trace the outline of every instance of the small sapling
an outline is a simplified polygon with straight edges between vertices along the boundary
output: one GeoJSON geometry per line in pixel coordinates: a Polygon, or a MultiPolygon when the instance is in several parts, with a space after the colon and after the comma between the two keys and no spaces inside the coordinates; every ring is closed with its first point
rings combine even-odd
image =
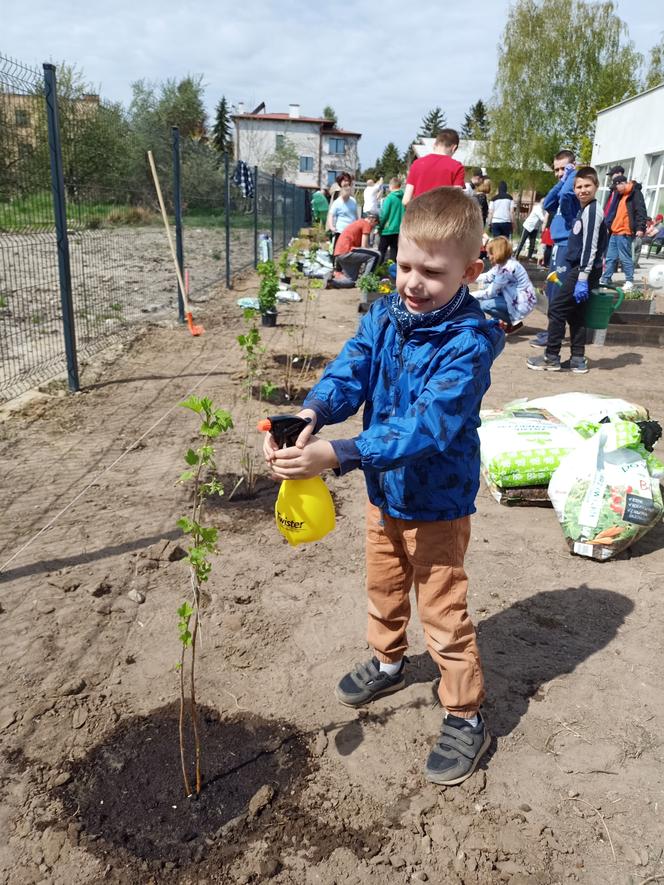
{"type": "Polygon", "coordinates": [[[179,482],[194,481],[191,516],[178,519],[177,525],[191,539],[186,558],[189,565],[192,596],[192,601],[184,601],[178,609],[178,631],[181,648],[178,665],[180,689],[179,733],[180,755],[184,787],[187,798],[192,794],[185,753],[185,712],[186,708],[185,673],[188,662],[190,679],[189,712],[194,739],[195,761],[195,794],[201,792],[201,748],[197,717],[195,684],[196,646],[201,616],[201,587],[209,578],[212,567],[210,558],[216,551],[218,528],[202,524],[204,500],[212,494],[223,494],[223,489],[216,477],[215,452],[212,440],[233,427],[231,415],[223,409],[215,408],[209,398],[192,396],[180,404],[199,415],[201,423],[198,431],[203,440],[197,449],[189,448],[183,457],[189,468],[180,475],[179,482]]]}

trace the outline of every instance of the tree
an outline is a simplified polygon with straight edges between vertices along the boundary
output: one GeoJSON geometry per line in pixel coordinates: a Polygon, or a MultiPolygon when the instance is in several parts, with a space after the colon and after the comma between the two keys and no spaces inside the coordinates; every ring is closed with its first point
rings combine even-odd
{"type": "Polygon", "coordinates": [[[420,138],[435,138],[442,129],[446,128],[447,124],[446,115],[438,105],[428,112],[422,120],[421,129],[417,136],[420,138]]]}
{"type": "Polygon", "coordinates": [[[233,139],[228,106],[225,96],[222,96],[216,108],[215,115],[215,122],[212,131],[212,143],[216,150],[221,154],[228,153],[229,157],[233,157],[233,139]]]}
{"type": "Polygon", "coordinates": [[[263,164],[264,168],[270,173],[278,177],[288,180],[294,178],[297,170],[299,159],[298,151],[292,141],[285,137],[278,148],[269,156],[265,160],[263,164]]]}
{"type": "Polygon", "coordinates": [[[465,117],[460,134],[462,138],[480,140],[486,140],[489,133],[489,123],[486,105],[480,98],[476,103],[471,106],[465,117]]]}
{"type": "Polygon", "coordinates": [[[642,58],[629,38],[627,26],[615,13],[613,3],[608,0],[590,3],[583,0],[513,0],[500,43],[497,76],[490,114],[491,132],[487,161],[501,175],[510,177],[513,188],[530,181],[529,172],[550,164],[554,153],[564,146],[575,150],[579,161],[588,162],[591,154],[597,110],[636,94],[642,58]]]}
{"type": "Polygon", "coordinates": [[[386,181],[393,177],[402,175],[404,171],[404,165],[399,151],[397,147],[393,142],[389,142],[385,148],[380,159],[376,164],[377,168],[376,170],[386,181]]]}
{"type": "Polygon", "coordinates": [[[664,32],[660,37],[659,42],[650,50],[648,66],[643,86],[644,89],[650,89],[664,82],[664,32]]]}
{"type": "Polygon", "coordinates": [[[322,115],[324,119],[328,120],[332,123],[334,127],[338,127],[338,120],[337,115],[334,109],[330,106],[325,106],[322,115]]]}

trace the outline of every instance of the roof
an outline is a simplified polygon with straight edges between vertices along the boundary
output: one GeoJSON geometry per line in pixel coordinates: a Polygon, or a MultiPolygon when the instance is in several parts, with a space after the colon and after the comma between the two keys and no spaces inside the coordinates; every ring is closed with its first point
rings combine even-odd
{"type": "MultiPolygon", "coordinates": [[[[318,124],[322,127],[327,125],[329,127],[333,126],[332,120],[324,118],[309,117],[301,116],[293,117],[287,113],[245,113],[231,115],[233,119],[250,119],[299,123],[318,124]]],[[[335,128],[326,128],[326,134],[362,137],[360,133],[335,128]]]]}
{"type": "Polygon", "coordinates": [[[657,90],[664,88],[664,82],[651,88],[622,100],[610,106],[601,109],[596,113],[601,114],[625,104],[657,90]]]}

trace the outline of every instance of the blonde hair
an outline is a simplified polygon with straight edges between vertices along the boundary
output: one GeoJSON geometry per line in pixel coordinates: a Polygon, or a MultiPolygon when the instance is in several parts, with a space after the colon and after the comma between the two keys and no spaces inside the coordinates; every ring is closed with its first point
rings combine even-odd
{"type": "Polygon", "coordinates": [[[482,182],[476,187],[477,192],[485,194],[489,194],[491,192],[492,186],[490,179],[484,178],[482,182]]]}
{"type": "Polygon", "coordinates": [[[512,244],[505,236],[497,236],[489,241],[487,245],[487,251],[490,257],[494,259],[497,264],[502,265],[511,257],[513,251],[512,244]]]}
{"type": "Polygon", "coordinates": [[[407,206],[399,233],[417,244],[451,240],[456,241],[466,254],[468,260],[476,259],[479,255],[482,244],[483,222],[480,208],[478,202],[458,187],[441,187],[426,192],[411,201],[407,206]]]}

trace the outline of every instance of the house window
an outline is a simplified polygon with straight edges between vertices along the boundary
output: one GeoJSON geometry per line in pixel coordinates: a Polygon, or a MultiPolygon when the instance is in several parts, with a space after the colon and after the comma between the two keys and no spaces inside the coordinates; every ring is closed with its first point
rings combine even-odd
{"type": "Polygon", "coordinates": [[[19,142],[17,146],[19,159],[24,161],[28,160],[33,156],[34,152],[34,147],[32,143],[28,142],[19,142]]]}
{"type": "Polygon", "coordinates": [[[28,110],[18,109],[15,112],[15,122],[17,127],[30,127],[30,116],[28,110]]]}
{"type": "Polygon", "coordinates": [[[327,184],[328,186],[333,184],[338,174],[339,174],[337,170],[331,169],[327,171],[327,184]]]}
{"type": "Polygon", "coordinates": [[[283,149],[284,145],[285,137],[283,134],[277,134],[276,137],[276,150],[278,150],[283,149]]]}
{"type": "Polygon", "coordinates": [[[346,144],[345,139],[341,138],[330,137],[329,142],[329,154],[345,154],[346,144]]]}
{"type": "Polygon", "coordinates": [[[300,156],[299,161],[299,172],[309,172],[313,171],[314,165],[313,157],[304,156],[300,156]]]}
{"type": "Polygon", "coordinates": [[[648,156],[649,166],[649,170],[646,184],[644,190],[644,196],[647,212],[649,217],[654,218],[660,213],[664,214],[664,153],[648,156]]]}

